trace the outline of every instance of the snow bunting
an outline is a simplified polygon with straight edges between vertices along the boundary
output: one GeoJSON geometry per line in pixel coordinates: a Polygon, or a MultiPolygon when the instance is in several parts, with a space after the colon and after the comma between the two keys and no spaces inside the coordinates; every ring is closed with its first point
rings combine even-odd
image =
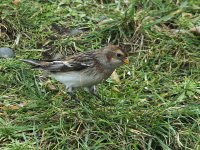
{"type": "Polygon", "coordinates": [[[118,46],[114,45],[110,45],[103,48],[96,50],[92,51],[88,51],[74,55],[70,56],[67,56],[61,60],[51,60],[47,61],[39,60],[33,60],[25,59],[21,61],[23,61],[30,64],[35,68],[41,69],[47,71],[50,75],[50,76],[54,78],[58,81],[62,83],[66,86],[67,91],[73,99],[77,100],[74,94],[73,93],[74,89],[82,87],[86,87],[89,91],[91,93],[95,95],[96,95],[95,85],[99,84],[100,83],[110,77],[114,70],[120,66],[125,63],[126,65],[128,62],[127,52],[118,46]]]}

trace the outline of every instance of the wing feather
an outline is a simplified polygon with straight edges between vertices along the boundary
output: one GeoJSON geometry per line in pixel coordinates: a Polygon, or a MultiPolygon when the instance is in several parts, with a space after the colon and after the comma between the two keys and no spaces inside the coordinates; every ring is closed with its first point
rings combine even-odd
{"type": "Polygon", "coordinates": [[[80,71],[84,69],[88,68],[94,65],[94,57],[90,57],[92,56],[92,53],[84,53],[86,54],[76,55],[75,56],[66,58],[66,60],[53,60],[47,61],[33,60],[25,59],[21,61],[31,64],[34,68],[36,68],[41,69],[52,72],[61,72],[76,71],[80,71]]]}

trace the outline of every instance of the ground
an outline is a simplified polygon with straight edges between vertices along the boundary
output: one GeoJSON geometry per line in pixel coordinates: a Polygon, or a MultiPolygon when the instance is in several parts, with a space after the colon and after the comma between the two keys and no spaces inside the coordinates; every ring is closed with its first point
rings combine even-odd
{"type": "Polygon", "coordinates": [[[200,47],[200,33],[194,29],[200,27],[200,2],[196,0],[181,1],[177,0],[171,1],[157,0],[153,1],[137,0],[132,1],[108,0],[89,0],[85,1],[79,0],[38,0],[22,1],[0,0],[0,46],[13,48],[17,57],[9,59],[1,59],[0,64],[0,146],[2,150],[56,149],[133,149],[137,150],[144,149],[151,150],[170,149],[177,150],[181,149],[194,150],[200,149],[200,47]],[[69,99],[63,85],[52,79],[44,77],[41,71],[31,69],[29,65],[24,64],[20,59],[30,58],[35,59],[46,59],[56,57],[61,54],[66,55],[99,48],[109,43],[122,45],[129,52],[130,63],[116,70],[121,82],[117,82],[111,78],[98,86],[98,92],[102,99],[101,101],[81,90],[76,93],[81,101],[80,105],[69,99]]]}

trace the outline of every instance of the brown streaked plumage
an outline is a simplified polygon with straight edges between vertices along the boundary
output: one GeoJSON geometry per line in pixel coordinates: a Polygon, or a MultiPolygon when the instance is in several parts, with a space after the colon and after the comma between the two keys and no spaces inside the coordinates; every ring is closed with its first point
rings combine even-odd
{"type": "Polygon", "coordinates": [[[125,63],[128,63],[127,54],[125,51],[118,46],[114,45],[110,45],[103,48],[97,50],[84,52],[71,56],[67,56],[62,60],[38,61],[40,60],[27,60],[29,59],[21,60],[32,65],[33,65],[34,68],[45,70],[51,74],[49,75],[59,81],[65,85],[68,92],[71,94],[74,88],[84,87],[89,88],[91,92],[94,91],[95,85],[107,79],[112,73],[115,69],[125,63]]]}

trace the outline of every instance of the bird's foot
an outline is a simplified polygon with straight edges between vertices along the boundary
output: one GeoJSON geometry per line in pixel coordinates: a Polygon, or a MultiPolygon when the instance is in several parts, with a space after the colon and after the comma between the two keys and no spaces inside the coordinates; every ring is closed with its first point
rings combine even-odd
{"type": "Polygon", "coordinates": [[[67,93],[70,95],[70,99],[76,102],[76,103],[80,103],[80,100],[78,99],[74,93],[67,93]]]}
{"type": "Polygon", "coordinates": [[[86,90],[91,94],[97,98],[99,100],[103,100],[101,98],[97,93],[96,87],[94,86],[90,86],[92,87],[87,87],[86,90]]]}

